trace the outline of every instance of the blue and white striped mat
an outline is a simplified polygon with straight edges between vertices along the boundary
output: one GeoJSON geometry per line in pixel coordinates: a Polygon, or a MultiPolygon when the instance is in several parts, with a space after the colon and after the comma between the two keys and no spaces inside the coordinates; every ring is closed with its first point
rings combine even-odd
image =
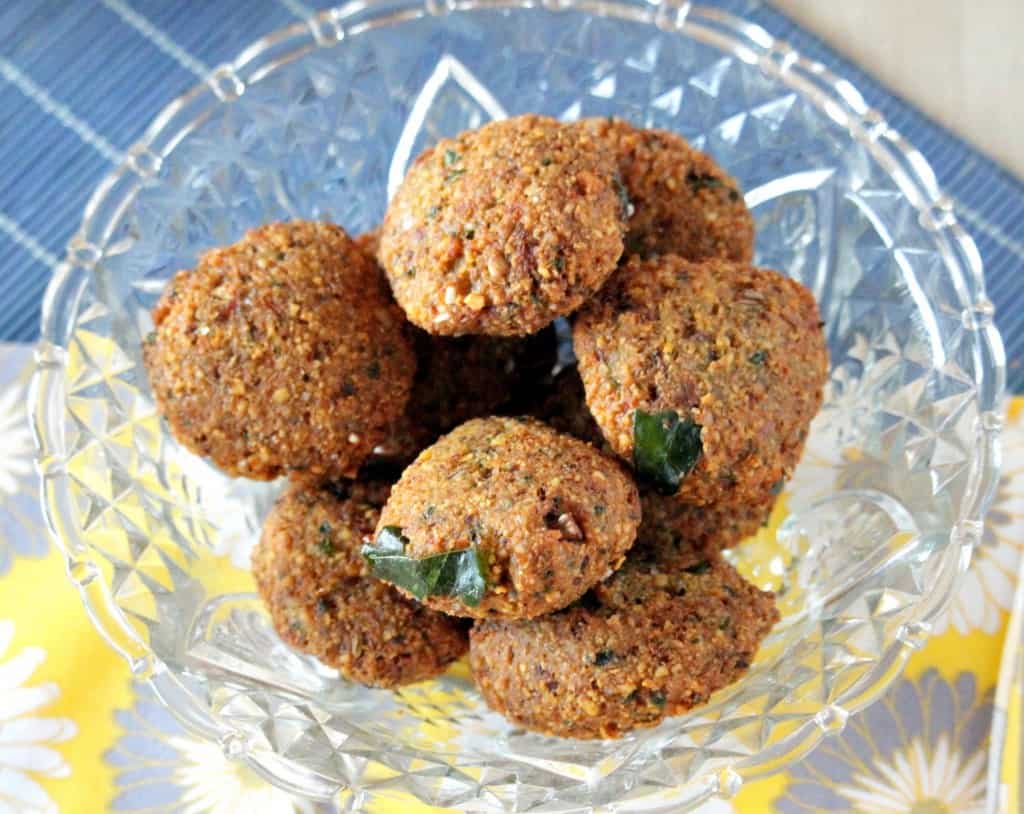
{"type": "MultiPolygon", "coordinates": [[[[333,4],[328,0],[101,0],[8,0],[0,10],[0,341],[31,341],[37,336],[39,306],[45,285],[69,238],[78,227],[85,202],[99,180],[167,102],[196,83],[211,67],[233,58],[252,40],[333,4]]],[[[882,87],[878,82],[760,0],[711,0],[711,4],[747,17],[853,82],[873,105],[928,158],[980,248],[986,267],[989,291],[1007,347],[1010,387],[1024,391],[1024,291],[1019,274],[1024,263],[1024,184],[882,87]]]]}

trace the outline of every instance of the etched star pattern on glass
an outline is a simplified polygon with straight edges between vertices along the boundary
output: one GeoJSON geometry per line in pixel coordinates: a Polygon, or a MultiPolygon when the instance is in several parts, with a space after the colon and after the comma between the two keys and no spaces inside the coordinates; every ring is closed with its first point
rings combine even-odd
{"type": "Polygon", "coordinates": [[[427,803],[469,810],[573,811],[616,804],[616,811],[678,810],[800,756],[890,683],[948,598],[973,544],[995,475],[1003,361],[975,250],[937,189],[926,163],[842,82],[752,26],[712,10],[676,3],[556,3],[559,11],[470,2],[354,4],[268,38],[161,114],[124,166],[99,188],[47,298],[33,406],[48,519],[69,556],[69,570],[101,631],[187,725],[289,790],[339,799],[347,807],[410,794],[427,803]],[[814,425],[807,459],[787,489],[790,513],[774,539],[740,548],[734,558],[757,582],[777,588],[786,616],[745,678],[693,713],[611,742],[572,742],[526,733],[485,708],[464,670],[392,693],[353,685],[280,643],[244,580],[217,577],[225,560],[241,561],[278,486],[232,482],[177,447],[156,415],[139,349],[162,285],[206,248],[236,240],[249,226],[286,218],[331,218],[355,233],[374,227],[409,160],[437,138],[523,111],[573,118],[612,115],[682,133],[740,179],[758,223],[757,262],[783,270],[814,289],[825,317],[832,369],[825,406],[814,425]]]}

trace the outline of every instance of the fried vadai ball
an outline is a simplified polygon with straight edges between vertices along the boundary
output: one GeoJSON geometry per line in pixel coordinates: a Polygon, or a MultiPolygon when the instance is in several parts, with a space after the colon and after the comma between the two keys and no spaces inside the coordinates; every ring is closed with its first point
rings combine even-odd
{"type": "Polygon", "coordinates": [[[466,623],[435,612],[409,599],[389,585],[371,577],[360,551],[363,537],[372,534],[390,490],[388,482],[347,482],[315,486],[293,485],[281,497],[266,520],[261,539],[253,553],[253,573],[259,591],[267,606],[277,633],[288,644],[319,659],[352,680],[372,686],[393,687],[437,676],[467,650],[466,623]]]}
{"type": "Polygon", "coordinates": [[[651,490],[642,490],[641,495],[642,519],[637,545],[677,545],[688,544],[696,549],[713,552],[733,547],[758,531],[770,517],[776,496],[769,493],[764,499],[736,504],[712,504],[701,506],[681,503],[675,496],[665,496],[651,490]]]}
{"type": "Polygon", "coordinates": [[[205,456],[228,475],[267,480],[286,474],[299,479],[317,480],[353,474],[406,406],[415,367],[414,353],[404,333],[401,311],[391,302],[375,266],[341,228],[325,223],[295,222],[271,224],[249,231],[237,244],[203,253],[194,271],[180,271],[170,282],[153,312],[155,328],[144,344],[143,355],[158,406],[175,438],[196,454],[205,456]]]}
{"type": "Polygon", "coordinates": [[[753,218],[745,204],[737,182],[720,168],[710,156],[693,148],[680,135],[664,130],[638,128],[621,119],[594,118],[581,120],[577,126],[606,144],[617,160],[620,175],[632,205],[625,242],[625,254],[647,257],[658,254],[676,254],[692,261],[715,257],[749,263],[753,256],[755,234],[753,218]]]}
{"type": "Polygon", "coordinates": [[[637,476],[684,503],[734,505],[757,503],[790,476],[800,457],[811,420],[820,407],[828,369],[828,355],[817,305],[809,289],[780,274],[718,259],[694,263],[670,254],[646,260],[630,258],[595,299],[579,312],[574,324],[574,344],[590,410],[612,448],[637,468],[637,476]]]}
{"type": "Polygon", "coordinates": [[[604,449],[605,443],[601,432],[586,404],[583,384],[576,366],[568,366],[526,393],[524,398],[516,404],[517,412],[538,419],[558,431],[587,442],[599,449],[604,449]]]}
{"type": "Polygon", "coordinates": [[[640,519],[638,494],[631,479],[614,457],[605,456],[589,445],[532,420],[493,417],[468,421],[425,450],[402,474],[381,514],[375,545],[363,550],[376,562],[373,574],[387,578],[434,609],[459,616],[521,618],[534,617],[566,606],[618,567],[633,542],[640,519]]]}
{"type": "Polygon", "coordinates": [[[737,680],[749,667],[763,638],[779,618],[772,595],[750,585],[722,558],[688,546],[634,549],[622,569],[587,593],[579,602],[557,613],[530,620],[489,620],[476,622],[470,634],[470,663],[474,679],[488,705],[529,730],[570,738],[616,738],[636,728],[655,726],[668,716],[677,715],[707,701],[712,693],[737,680]]]}
{"type": "Polygon", "coordinates": [[[375,449],[371,460],[386,460],[402,468],[442,434],[470,419],[495,414],[522,392],[531,392],[544,381],[554,367],[557,355],[557,343],[553,330],[547,329],[528,337],[490,337],[484,336],[438,337],[411,327],[418,362],[412,392],[405,412],[390,428],[387,438],[375,449]]]}
{"type": "Polygon", "coordinates": [[[592,296],[614,270],[622,251],[624,214],[617,188],[617,172],[611,156],[590,134],[547,117],[526,115],[492,123],[438,143],[416,158],[390,204],[381,228],[379,255],[395,297],[412,323],[433,334],[528,335],[536,332],[557,318],[573,311],[592,296]]]}

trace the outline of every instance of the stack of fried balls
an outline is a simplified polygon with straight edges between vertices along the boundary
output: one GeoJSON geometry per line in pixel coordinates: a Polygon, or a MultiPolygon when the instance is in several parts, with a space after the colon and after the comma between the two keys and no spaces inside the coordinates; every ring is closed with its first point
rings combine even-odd
{"type": "Polygon", "coordinates": [[[778,617],[773,595],[746,582],[721,554],[762,526],[800,457],[828,373],[827,350],[816,301],[807,289],[782,274],[753,266],[754,224],[735,180],[676,134],[606,118],[567,123],[526,114],[442,140],[415,159],[377,231],[354,238],[332,223],[296,222],[261,225],[230,246],[209,251],[171,280],[155,309],[143,352],[157,405],[175,439],[231,476],[290,482],[267,519],[252,561],[255,581],[281,639],[356,682],[391,688],[435,677],[468,652],[473,679],[486,703],[526,729],[569,738],[612,738],[689,710],[744,674],[778,617]]]}

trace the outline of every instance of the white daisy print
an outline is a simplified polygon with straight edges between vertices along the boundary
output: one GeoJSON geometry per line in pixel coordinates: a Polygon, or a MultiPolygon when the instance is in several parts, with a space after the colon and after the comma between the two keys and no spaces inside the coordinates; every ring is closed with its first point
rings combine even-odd
{"type": "Polygon", "coordinates": [[[145,812],[151,814],[311,814],[328,810],[309,801],[294,798],[259,777],[243,763],[228,759],[217,744],[192,737],[157,699],[147,684],[135,683],[135,704],[132,709],[115,711],[115,719],[124,732],[103,758],[115,768],[116,795],[108,808],[122,812],[145,812]]]}
{"type": "Polygon", "coordinates": [[[178,751],[180,763],[173,775],[183,788],[180,811],[184,814],[235,814],[240,811],[249,814],[291,814],[299,812],[311,814],[314,810],[312,803],[294,798],[259,777],[244,765],[226,758],[219,744],[187,737],[172,737],[166,742],[178,751]]]}
{"type": "Polygon", "coordinates": [[[26,396],[25,388],[16,384],[0,390],[0,436],[3,440],[4,453],[0,458],[0,498],[14,495],[19,489],[22,480],[33,476],[33,458],[34,444],[27,418],[25,402],[26,396]]]}
{"type": "Polygon", "coordinates": [[[0,345],[0,469],[0,578],[6,574],[19,557],[43,557],[49,549],[49,540],[41,518],[38,495],[38,481],[34,468],[34,444],[27,418],[26,398],[28,381],[32,367],[32,350],[26,346],[0,345]]]}
{"type": "Polygon", "coordinates": [[[44,778],[61,778],[70,776],[70,769],[62,756],[52,745],[68,740],[77,733],[77,726],[70,719],[41,716],[39,712],[58,698],[60,691],[55,683],[31,684],[31,677],[47,657],[41,648],[28,647],[7,658],[15,630],[14,623],[3,619],[0,623],[0,811],[13,814],[57,813],[57,806],[38,782],[44,778]]]}
{"type": "Polygon", "coordinates": [[[958,754],[953,748],[947,736],[942,736],[935,744],[927,745],[919,738],[913,741],[905,751],[894,756],[890,764],[879,766],[873,774],[856,774],[850,783],[838,786],[837,792],[851,802],[856,810],[878,814],[917,814],[924,811],[933,814],[984,814],[986,755],[979,751],[969,757],[958,754]]]}
{"type": "Polygon", "coordinates": [[[1003,451],[1003,469],[1000,483],[986,518],[985,530],[981,543],[974,552],[971,565],[964,577],[947,611],[935,625],[935,633],[944,633],[951,624],[961,635],[976,630],[992,635],[998,631],[1004,613],[1011,609],[1019,559],[1024,549],[1024,421],[1021,416],[1005,425],[1002,437],[1003,451]]]}
{"type": "Polygon", "coordinates": [[[847,812],[854,814],[982,814],[985,810],[987,746],[992,714],[991,691],[978,696],[976,676],[966,671],[949,683],[933,667],[916,680],[900,679],[881,699],[851,718],[842,735],[822,742],[808,757],[794,765],[789,774],[787,789],[774,805],[779,814],[810,814],[822,811],[847,812]]]}

